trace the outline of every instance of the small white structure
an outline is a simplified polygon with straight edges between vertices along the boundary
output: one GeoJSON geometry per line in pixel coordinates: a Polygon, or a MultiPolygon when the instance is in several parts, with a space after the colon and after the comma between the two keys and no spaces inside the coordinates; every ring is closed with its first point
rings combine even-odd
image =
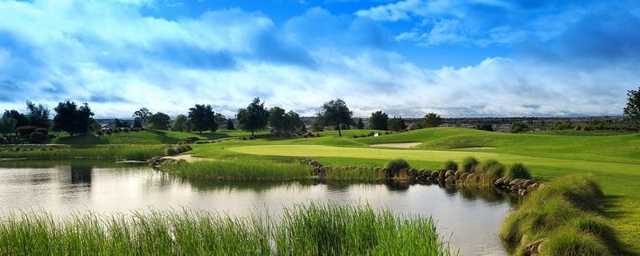
{"type": "Polygon", "coordinates": [[[376,132],[376,134],[375,132],[373,136],[375,137],[379,137],[379,133],[376,132]]]}

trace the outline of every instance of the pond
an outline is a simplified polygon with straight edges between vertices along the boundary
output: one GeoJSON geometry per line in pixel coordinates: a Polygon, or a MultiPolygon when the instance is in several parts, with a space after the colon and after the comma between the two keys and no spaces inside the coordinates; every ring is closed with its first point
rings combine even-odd
{"type": "Polygon", "coordinates": [[[497,236],[500,224],[513,204],[502,195],[494,192],[473,192],[442,188],[436,185],[345,184],[254,183],[231,184],[209,183],[194,183],[178,179],[144,166],[120,166],[96,163],[56,163],[2,162],[0,169],[0,217],[22,210],[43,210],[62,216],[85,211],[100,213],[116,213],[154,209],[178,210],[185,208],[218,212],[236,216],[244,216],[265,214],[277,217],[284,207],[313,202],[320,203],[359,204],[367,203],[375,208],[387,208],[398,214],[432,216],[437,224],[440,234],[464,255],[508,255],[497,236]]]}

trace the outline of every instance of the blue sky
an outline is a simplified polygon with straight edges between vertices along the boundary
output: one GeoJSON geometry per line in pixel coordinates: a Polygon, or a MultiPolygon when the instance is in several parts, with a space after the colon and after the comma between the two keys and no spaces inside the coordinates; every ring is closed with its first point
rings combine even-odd
{"type": "Polygon", "coordinates": [[[279,106],[308,115],[314,114],[322,103],[334,98],[344,98],[358,116],[368,116],[370,112],[381,109],[393,115],[412,117],[433,111],[446,116],[481,116],[620,115],[625,102],[626,90],[640,87],[640,1],[557,0],[526,0],[517,1],[495,0],[279,0],[269,1],[191,0],[96,0],[14,1],[0,0],[0,109],[22,108],[27,99],[53,107],[59,101],[67,99],[89,103],[99,117],[127,117],[137,108],[144,107],[174,115],[185,112],[192,104],[211,104],[218,111],[231,116],[254,97],[261,97],[270,106],[279,106]]]}

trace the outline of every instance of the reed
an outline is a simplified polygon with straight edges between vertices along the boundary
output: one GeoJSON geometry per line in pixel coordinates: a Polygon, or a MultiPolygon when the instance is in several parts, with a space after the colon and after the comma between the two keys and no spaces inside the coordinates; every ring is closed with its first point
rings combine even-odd
{"type": "Polygon", "coordinates": [[[453,255],[448,246],[441,241],[431,219],[418,217],[410,218],[394,215],[387,211],[378,212],[367,206],[312,205],[285,209],[285,213],[280,220],[251,217],[246,218],[232,217],[209,213],[189,211],[177,212],[154,212],[143,214],[101,216],[93,214],[76,215],[61,221],[45,213],[26,212],[8,217],[0,222],[0,254],[5,255],[453,255]]]}
{"type": "Polygon", "coordinates": [[[266,160],[257,160],[245,159],[241,161],[231,161],[219,160],[192,162],[190,163],[181,162],[174,164],[170,164],[162,167],[163,170],[179,177],[188,179],[211,180],[242,181],[283,181],[308,179],[311,175],[311,171],[309,167],[300,163],[291,163],[266,160]]]}

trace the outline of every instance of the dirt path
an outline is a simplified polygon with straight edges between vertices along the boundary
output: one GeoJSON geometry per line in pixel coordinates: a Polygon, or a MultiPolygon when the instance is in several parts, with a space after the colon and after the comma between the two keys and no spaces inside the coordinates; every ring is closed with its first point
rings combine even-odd
{"type": "Polygon", "coordinates": [[[162,158],[164,159],[181,160],[185,160],[186,162],[190,162],[205,161],[210,159],[195,157],[190,154],[181,154],[183,155],[171,156],[166,156],[162,158]]]}
{"type": "Polygon", "coordinates": [[[411,142],[413,143],[396,143],[380,144],[376,144],[370,145],[370,147],[379,148],[398,148],[403,149],[414,148],[418,146],[423,143],[415,142],[411,142]]]}

